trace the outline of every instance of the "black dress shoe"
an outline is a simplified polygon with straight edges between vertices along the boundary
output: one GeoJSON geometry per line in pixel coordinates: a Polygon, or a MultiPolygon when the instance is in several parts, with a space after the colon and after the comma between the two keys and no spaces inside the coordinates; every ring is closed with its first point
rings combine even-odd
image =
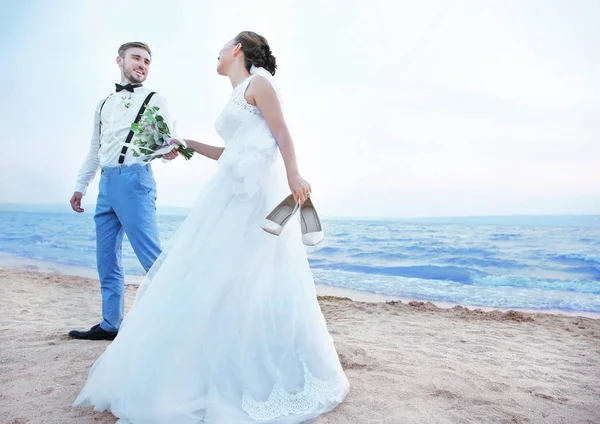
{"type": "Polygon", "coordinates": [[[101,328],[99,324],[97,324],[87,331],[83,331],[73,330],[69,332],[69,336],[76,339],[95,340],[114,340],[118,333],[116,332],[108,332],[101,328]]]}

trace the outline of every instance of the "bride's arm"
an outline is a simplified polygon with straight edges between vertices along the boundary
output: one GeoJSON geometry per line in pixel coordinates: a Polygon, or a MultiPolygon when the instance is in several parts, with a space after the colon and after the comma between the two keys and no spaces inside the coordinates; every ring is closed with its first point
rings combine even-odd
{"type": "Polygon", "coordinates": [[[271,85],[265,78],[258,76],[251,81],[246,92],[246,98],[251,104],[255,104],[259,109],[268,125],[277,143],[285,165],[289,185],[291,190],[296,201],[299,197],[303,204],[311,190],[310,184],[301,177],[299,172],[298,167],[294,144],[290,133],[282,113],[281,107],[275,91],[271,85]]]}
{"type": "Polygon", "coordinates": [[[223,152],[224,151],[224,147],[213,146],[196,141],[188,139],[183,139],[187,144],[188,148],[192,149],[197,153],[214,160],[218,160],[223,152]]]}

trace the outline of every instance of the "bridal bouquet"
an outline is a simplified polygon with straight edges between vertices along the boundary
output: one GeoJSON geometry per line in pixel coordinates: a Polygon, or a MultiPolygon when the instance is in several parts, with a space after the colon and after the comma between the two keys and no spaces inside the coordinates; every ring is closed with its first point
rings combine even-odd
{"type": "MultiPolygon", "coordinates": [[[[139,122],[130,125],[135,137],[133,141],[132,152],[133,156],[140,157],[147,162],[160,157],[164,154],[174,150],[174,146],[168,142],[175,136],[172,136],[169,128],[163,117],[158,113],[160,109],[158,106],[150,107],[146,105],[145,110],[139,122]]],[[[184,143],[184,146],[179,146],[175,148],[186,160],[190,159],[194,153],[192,149],[186,148],[184,143]]]]}

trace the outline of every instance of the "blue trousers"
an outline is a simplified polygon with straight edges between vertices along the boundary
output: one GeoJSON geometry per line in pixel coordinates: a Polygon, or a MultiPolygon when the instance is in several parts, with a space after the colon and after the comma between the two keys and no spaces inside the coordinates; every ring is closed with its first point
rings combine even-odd
{"type": "Polygon", "coordinates": [[[130,166],[107,168],[102,170],[95,216],[97,257],[97,266],[101,285],[103,321],[99,325],[106,331],[113,332],[119,330],[124,314],[124,279],[122,265],[122,243],[125,232],[135,253],[144,269],[148,271],[161,253],[156,218],[156,185],[150,164],[138,164],[130,166]]]}

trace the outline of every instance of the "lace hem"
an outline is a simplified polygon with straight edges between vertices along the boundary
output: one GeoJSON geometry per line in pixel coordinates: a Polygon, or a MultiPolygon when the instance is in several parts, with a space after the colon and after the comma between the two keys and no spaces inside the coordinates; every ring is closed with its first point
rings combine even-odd
{"type": "Polygon", "coordinates": [[[250,417],[256,421],[267,421],[275,419],[282,416],[299,415],[308,414],[319,410],[320,405],[341,403],[347,391],[347,382],[345,378],[337,376],[327,380],[321,380],[313,376],[303,362],[305,383],[301,392],[291,394],[286,391],[279,384],[275,385],[269,397],[266,401],[258,401],[246,392],[242,398],[242,408],[250,417]]]}

